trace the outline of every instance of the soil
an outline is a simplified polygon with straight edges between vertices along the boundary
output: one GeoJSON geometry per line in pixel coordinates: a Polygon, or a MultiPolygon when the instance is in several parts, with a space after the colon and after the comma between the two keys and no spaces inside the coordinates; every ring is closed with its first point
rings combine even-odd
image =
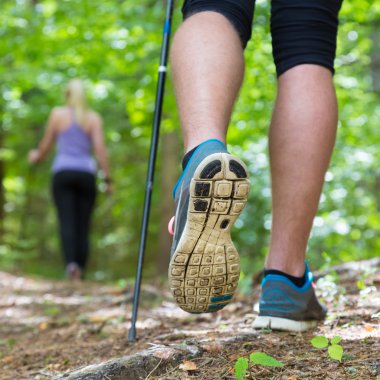
{"type": "MultiPolygon", "coordinates": [[[[276,379],[287,380],[310,379],[380,379],[380,260],[376,259],[365,263],[354,263],[337,268],[319,279],[317,290],[329,308],[329,318],[315,329],[305,333],[290,333],[267,331],[255,331],[250,327],[257,314],[252,307],[257,301],[260,287],[255,285],[250,296],[238,294],[232,303],[216,314],[190,315],[180,310],[174,303],[167,289],[157,284],[146,284],[142,287],[141,300],[137,325],[137,342],[129,343],[127,339],[132,307],[132,288],[123,289],[90,282],[72,283],[33,278],[0,272],[0,380],[40,380],[51,379],[63,373],[69,373],[77,368],[140,352],[151,347],[194,346],[200,347],[200,353],[179,362],[165,362],[164,357],[143,379],[177,380],[190,379],[235,379],[234,366],[238,357],[247,357],[254,352],[263,352],[284,363],[284,367],[269,367],[251,364],[245,379],[276,379]],[[331,359],[325,349],[314,348],[309,341],[316,335],[322,335],[329,338],[336,336],[342,337],[341,345],[344,351],[342,361],[331,359]]],[[[104,380],[112,378],[105,375],[104,380]]]]}

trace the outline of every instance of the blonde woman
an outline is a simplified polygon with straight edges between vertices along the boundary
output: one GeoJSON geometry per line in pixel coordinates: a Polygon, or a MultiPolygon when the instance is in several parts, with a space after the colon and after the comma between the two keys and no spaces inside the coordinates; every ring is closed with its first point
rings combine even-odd
{"type": "Polygon", "coordinates": [[[111,191],[111,183],[106,148],[104,143],[101,117],[95,112],[87,108],[83,83],[77,79],[69,81],[65,94],[66,105],[62,107],[57,107],[53,109],[50,115],[45,133],[37,149],[31,150],[27,158],[32,165],[43,160],[56,140],[57,148],[52,168],[53,175],[52,186],[53,195],[57,211],[60,228],[61,241],[66,267],[66,275],[73,280],[79,280],[82,276],[88,259],[89,247],[89,235],[90,221],[96,197],[96,163],[92,155],[93,150],[104,175],[107,193],[111,191]]]}

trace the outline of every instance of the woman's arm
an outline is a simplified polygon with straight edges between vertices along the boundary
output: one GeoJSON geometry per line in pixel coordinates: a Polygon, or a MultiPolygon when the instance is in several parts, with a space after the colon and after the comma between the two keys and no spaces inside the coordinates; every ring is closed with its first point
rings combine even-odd
{"type": "Polygon", "coordinates": [[[102,171],[104,175],[104,179],[107,185],[107,191],[111,191],[111,181],[109,165],[108,160],[107,150],[105,145],[102,124],[102,120],[100,116],[95,113],[91,121],[90,134],[94,149],[95,155],[102,171]]]}
{"type": "Polygon", "coordinates": [[[44,135],[37,149],[34,149],[29,152],[28,157],[29,162],[33,164],[42,161],[50,150],[54,142],[56,133],[56,126],[57,114],[58,110],[56,108],[51,111],[48,121],[46,130],[44,135]]]}

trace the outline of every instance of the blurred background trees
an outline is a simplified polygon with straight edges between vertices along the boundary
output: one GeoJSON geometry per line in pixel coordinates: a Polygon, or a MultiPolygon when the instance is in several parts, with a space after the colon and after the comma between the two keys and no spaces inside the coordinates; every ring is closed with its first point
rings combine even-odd
{"type": "MultiPolygon", "coordinates": [[[[155,91],[165,5],[164,1],[142,0],[104,0],[97,2],[86,0],[1,0],[0,12],[0,269],[24,272],[52,277],[62,277],[61,257],[55,216],[50,197],[50,161],[32,168],[27,164],[26,154],[41,138],[46,120],[51,108],[63,102],[63,88],[69,78],[78,77],[85,79],[91,106],[103,115],[115,189],[112,197],[105,196],[99,180],[99,192],[93,226],[90,277],[100,280],[107,280],[132,277],[135,271],[154,103],[155,91]]],[[[341,13],[335,76],[340,108],[338,139],[309,246],[309,259],[312,267],[377,256],[380,248],[380,3],[367,0],[345,0],[341,13]]],[[[244,159],[250,169],[252,186],[249,204],[233,232],[242,255],[242,269],[246,278],[261,268],[266,252],[271,221],[269,172],[267,154],[267,131],[276,89],[275,69],[272,61],[269,28],[270,1],[257,0],[252,40],[246,51],[247,68],[245,82],[232,119],[228,142],[230,150],[244,159]]],[[[182,149],[174,98],[169,76],[166,94],[145,267],[145,276],[165,275],[170,241],[166,226],[173,212],[171,189],[179,174],[182,149]]],[[[181,18],[179,2],[176,7],[174,25],[179,25],[181,18]]]]}

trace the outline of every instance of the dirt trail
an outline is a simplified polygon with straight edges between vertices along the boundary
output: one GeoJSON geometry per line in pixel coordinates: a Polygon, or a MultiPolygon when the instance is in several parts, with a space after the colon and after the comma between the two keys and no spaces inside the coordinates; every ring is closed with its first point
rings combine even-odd
{"type": "MultiPolygon", "coordinates": [[[[127,331],[130,323],[132,289],[122,290],[93,283],[72,284],[17,276],[0,271],[0,380],[46,380],[90,364],[101,363],[112,358],[123,357],[141,352],[150,348],[186,347],[187,357],[191,364],[183,365],[184,355],[171,358],[154,354],[159,360],[152,370],[141,371],[141,375],[129,375],[125,379],[223,379],[234,379],[233,365],[238,357],[246,356],[255,351],[265,352],[286,364],[281,369],[251,365],[247,379],[380,379],[380,259],[369,262],[349,264],[338,268],[336,272],[320,279],[318,283],[320,293],[329,307],[329,319],[313,331],[302,334],[293,334],[264,331],[254,332],[250,326],[256,315],[252,307],[258,296],[258,287],[254,288],[253,295],[249,297],[238,295],[234,302],[216,314],[190,315],[177,308],[166,290],[154,285],[144,285],[142,291],[142,301],[138,323],[138,341],[133,344],[127,344],[127,331]],[[342,363],[330,359],[325,351],[311,347],[310,340],[314,335],[341,336],[344,354],[342,363]],[[191,354],[193,345],[198,352],[191,354]]],[[[104,375],[104,379],[121,378],[104,375]]]]}

